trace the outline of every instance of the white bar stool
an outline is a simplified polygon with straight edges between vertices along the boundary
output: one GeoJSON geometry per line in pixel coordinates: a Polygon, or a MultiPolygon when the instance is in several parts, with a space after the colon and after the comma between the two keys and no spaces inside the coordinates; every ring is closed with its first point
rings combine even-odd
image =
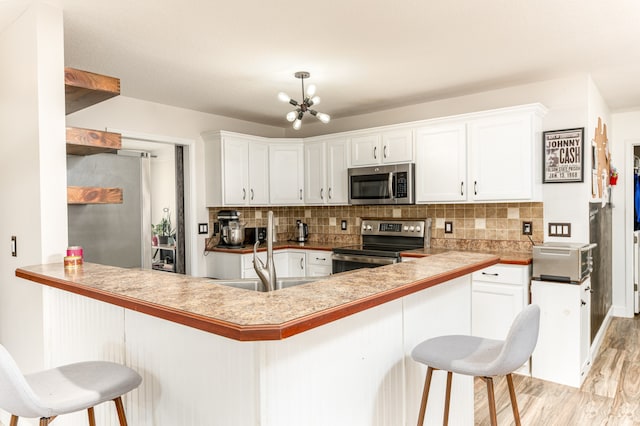
{"type": "Polygon", "coordinates": [[[515,317],[505,341],[462,335],[441,336],[426,340],[415,347],[411,355],[414,360],[428,366],[419,415],[418,426],[423,425],[426,409],[429,390],[433,370],[447,371],[446,397],[445,402],[444,425],[448,425],[452,373],[481,377],[487,384],[488,398],[491,422],[493,426],[497,426],[497,419],[492,376],[506,376],[508,384],[513,413],[516,425],[520,426],[520,420],[516,397],[511,373],[524,364],[530,357],[537,343],[539,326],[540,310],[537,305],[528,305],[515,317]]]}
{"type": "Polygon", "coordinates": [[[15,362],[6,349],[0,344],[0,408],[12,414],[9,426],[17,426],[19,417],[40,418],[39,426],[47,426],[59,415],[85,410],[88,411],[89,426],[95,426],[94,406],[110,400],[114,401],[121,426],[126,426],[127,422],[122,402],[121,396],[138,387],[142,380],[141,376],[133,370],[125,366],[111,362],[99,361],[76,363],[23,376],[15,362]]]}

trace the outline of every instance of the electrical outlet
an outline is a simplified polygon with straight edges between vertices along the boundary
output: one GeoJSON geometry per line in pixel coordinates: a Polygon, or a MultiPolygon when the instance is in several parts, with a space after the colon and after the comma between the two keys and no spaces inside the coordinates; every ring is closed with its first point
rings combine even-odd
{"type": "Polygon", "coordinates": [[[347,220],[341,220],[341,230],[345,231],[346,229],[347,231],[347,220]]]}
{"type": "Polygon", "coordinates": [[[525,235],[532,235],[532,222],[528,221],[524,221],[522,224],[522,234],[525,235]]]}
{"type": "Polygon", "coordinates": [[[444,226],[444,232],[445,234],[449,234],[453,233],[453,222],[449,221],[445,221],[444,226]]]}

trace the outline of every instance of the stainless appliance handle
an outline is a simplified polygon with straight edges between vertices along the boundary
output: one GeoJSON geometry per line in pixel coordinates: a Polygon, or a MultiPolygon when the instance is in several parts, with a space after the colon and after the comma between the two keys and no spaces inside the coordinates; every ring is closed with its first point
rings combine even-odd
{"type": "Polygon", "coordinates": [[[394,199],[393,186],[393,177],[394,173],[392,172],[389,173],[388,183],[388,187],[390,198],[390,199],[394,199]]]}
{"type": "Polygon", "coordinates": [[[397,258],[393,257],[380,257],[361,255],[353,255],[333,253],[332,260],[351,262],[365,263],[383,265],[397,263],[397,258]]]}
{"type": "Polygon", "coordinates": [[[596,246],[597,248],[597,243],[592,243],[590,244],[580,248],[580,252],[587,251],[594,249],[596,246]]]}

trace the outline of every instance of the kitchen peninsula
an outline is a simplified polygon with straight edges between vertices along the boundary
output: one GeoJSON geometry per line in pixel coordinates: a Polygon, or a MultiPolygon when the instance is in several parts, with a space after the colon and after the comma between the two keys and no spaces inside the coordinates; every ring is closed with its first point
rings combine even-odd
{"type": "MultiPolygon", "coordinates": [[[[222,286],[209,279],[88,264],[77,270],[65,272],[61,264],[34,266],[16,269],[16,276],[47,285],[44,298],[45,314],[54,326],[51,335],[52,364],[86,358],[106,358],[128,364],[144,376],[143,386],[129,397],[136,400],[129,411],[134,425],[190,424],[237,425],[411,424],[416,419],[424,370],[408,356],[416,343],[434,335],[471,332],[471,273],[497,263],[500,258],[486,254],[451,251],[403,263],[341,275],[270,293],[260,293],[222,286]]],[[[453,424],[473,423],[473,384],[471,378],[455,377],[452,400],[453,424]]],[[[442,417],[444,378],[434,376],[432,423],[442,417]]]]}

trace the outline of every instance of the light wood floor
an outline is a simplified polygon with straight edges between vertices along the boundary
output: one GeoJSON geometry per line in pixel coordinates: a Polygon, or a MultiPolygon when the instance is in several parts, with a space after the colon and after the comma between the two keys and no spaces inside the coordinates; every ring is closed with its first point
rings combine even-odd
{"type": "MultiPolygon", "coordinates": [[[[541,425],[581,426],[600,425],[614,426],[623,425],[640,425],[640,317],[634,318],[613,318],[606,333],[599,351],[593,362],[592,368],[582,387],[578,389],[528,377],[513,375],[522,424],[526,426],[541,425]]],[[[509,400],[506,381],[503,377],[495,379],[496,403],[499,425],[513,425],[514,421],[509,400]]],[[[490,425],[487,403],[486,385],[481,379],[475,379],[475,425],[490,425]]]]}

